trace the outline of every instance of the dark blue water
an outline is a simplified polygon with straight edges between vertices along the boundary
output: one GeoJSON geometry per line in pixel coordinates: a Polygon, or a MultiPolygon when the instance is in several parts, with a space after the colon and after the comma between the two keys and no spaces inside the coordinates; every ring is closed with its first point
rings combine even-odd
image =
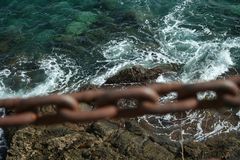
{"type": "Polygon", "coordinates": [[[19,96],[32,96],[60,92],[65,93],[79,90],[85,84],[102,84],[109,77],[121,70],[136,65],[141,65],[145,67],[151,67],[164,64],[176,64],[183,67],[177,72],[159,75],[158,82],[166,82],[176,80],[187,82],[215,79],[230,69],[240,69],[240,2],[236,0],[80,0],[68,0],[64,1],[56,0],[0,0],[0,59],[2,64],[0,68],[0,98],[19,96]]]}

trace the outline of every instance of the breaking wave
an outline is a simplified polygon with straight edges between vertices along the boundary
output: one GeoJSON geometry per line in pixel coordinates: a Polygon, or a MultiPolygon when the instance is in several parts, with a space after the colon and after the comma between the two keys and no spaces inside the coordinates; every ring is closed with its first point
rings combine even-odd
{"type": "MultiPolygon", "coordinates": [[[[8,63],[0,67],[0,94],[1,98],[16,97],[26,97],[39,95],[43,95],[56,92],[63,93],[78,91],[81,87],[90,83],[100,85],[104,83],[106,79],[114,75],[121,70],[136,65],[141,65],[148,68],[164,64],[175,64],[181,66],[180,70],[161,74],[156,81],[165,83],[173,81],[190,82],[210,80],[215,79],[232,68],[236,67],[240,48],[240,37],[231,35],[229,30],[212,26],[207,23],[215,15],[211,15],[209,19],[205,19],[205,15],[198,13],[196,8],[199,3],[205,3],[198,0],[186,0],[182,1],[176,1],[176,3],[168,6],[176,6],[170,8],[166,15],[158,16],[152,20],[146,19],[139,30],[140,36],[124,34],[128,36],[117,36],[99,48],[97,53],[90,52],[87,58],[81,55],[72,55],[63,53],[62,49],[56,47],[52,48],[52,52],[37,59],[32,59],[26,56],[19,57],[15,60],[10,59],[8,63]],[[198,22],[196,17],[201,17],[204,23],[198,22]]],[[[183,115],[173,115],[169,114],[164,116],[145,116],[139,119],[146,122],[153,127],[156,134],[166,134],[175,140],[177,128],[181,125],[186,139],[202,140],[217,134],[234,130],[238,130],[240,126],[239,120],[240,116],[239,111],[227,110],[223,112],[200,111],[194,112],[190,111],[183,115]]],[[[157,0],[144,0],[144,8],[151,12],[151,7],[155,5],[157,0]]],[[[238,14],[237,10],[231,5],[230,9],[234,14],[238,14]]],[[[217,5],[211,1],[210,7],[214,8],[217,5]]],[[[221,6],[226,9],[226,5],[221,6]]],[[[156,9],[153,11],[159,13],[156,9]]],[[[140,4],[140,1],[135,2],[140,4]]]]}

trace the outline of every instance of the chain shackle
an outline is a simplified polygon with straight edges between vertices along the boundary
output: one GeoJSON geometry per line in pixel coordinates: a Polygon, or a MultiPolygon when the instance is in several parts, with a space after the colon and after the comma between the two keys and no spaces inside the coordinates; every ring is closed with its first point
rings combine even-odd
{"type": "Polygon", "coordinates": [[[190,110],[218,107],[227,105],[240,107],[240,97],[239,93],[240,81],[240,77],[234,77],[227,80],[217,80],[208,82],[193,84],[183,84],[179,83],[163,84],[157,84],[149,85],[146,87],[132,87],[120,90],[121,89],[112,89],[110,90],[100,89],[64,95],[57,95],[41,96],[29,98],[24,98],[6,99],[0,100],[0,106],[11,110],[15,110],[14,114],[8,115],[5,117],[0,118],[0,127],[7,126],[30,124],[51,124],[67,122],[88,122],[112,118],[124,118],[140,116],[147,114],[157,114],[159,115],[169,113],[180,112],[190,110]],[[137,101],[137,108],[127,108],[127,109],[117,106],[120,99],[128,99],[137,101]],[[52,105],[56,106],[56,112],[44,115],[39,113],[37,109],[48,105],[52,105]],[[175,99],[165,102],[162,105],[159,101],[159,97],[173,92],[177,93],[177,97],[175,99]],[[205,98],[203,99],[198,99],[198,93],[207,92],[212,91],[216,93],[216,97],[212,99],[205,98]],[[80,103],[84,103],[82,102],[95,105],[95,110],[87,111],[80,110],[80,103]]]}
{"type": "MultiPolygon", "coordinates": [[[[132,117],[135,115],[142,115],[142,111],[144,111],[145,110],[140,108],[142,107],[142,103],[146,101],[154,103],[158,103],[159,97],[157,93],[153,90],[151,88],[143,87],[139,87],[135,88],[129,88],[126,90],[106,90],[104,94],[101,93],[97,94],[96,98],[94,98],[96,105],[96,109],[92,111],[88,112],[87,111],[83,112],[75,112],[68,110],[61,110],[61,115],[72,122],[87,122],[95,120],[104,119],[114,118],[127,117],[132,117]],[[134,99],[138,100],[139,104],[138,108],[128,109],[120,109],[117,105],[117,101],[121,100],[119,99],[134,99]]],[[[88,92],[89,95],[86,97],[93,99],[92,93],[88,92]]]]}
{"type": "Polygon", "coordinates": [[[28,98],[29,99],[22,98],[24,99],[17,98],[10,100],[12,99],[7,99],[0,101],[0,105],[6,108],[14,109],[16,112],[15,114],[6,116],[6,117],[0,119],[0,126],[24,125],[25,124],[35,123],[39,124],[52,123],[59,122],[59,119],[63,119],[57,115],[41,115],[41,117],[37,111],[36,112],[37,107],[42,107],[48,105],[56,105],[57,107],[57,112],[60,112],[62,108],[66,109],[67,108],[68,110],[77,111],[78,109],[78,103],[76,100],[69,96],[55,95],[50,95],[52,96],[47,96],[28,98]]]}

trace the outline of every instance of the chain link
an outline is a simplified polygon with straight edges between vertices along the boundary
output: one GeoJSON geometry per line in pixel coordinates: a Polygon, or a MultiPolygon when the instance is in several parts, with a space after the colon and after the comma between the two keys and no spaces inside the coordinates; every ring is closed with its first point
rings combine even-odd
{"type": "Polygon", "coordinates": [[[0,127],[33,124],[40,125],[53,124],[67,122],[77,123],[80,122],[90,122],[103,119],[120,118],[127,118],[141,116],[147,114],[161,115],[163,114],[208,108],[216,108],[224,106],[239,107],[240,103],[239,89],[240,85],[240,77],[233,77],[226,80],[218,80],[201,83],[191,84],[172,83],[170,84],[154,84],[141,87],[129,87],[125,89],[102,89],[85,91],[66,95],[57,95],[41,96],[29,98],[24,98],[6,99],[0,100],[0,106],[14,111],[13,113],[2,118],[0,118],[0,127]],[[122,108],[117,105],[120,99],[126,99],[135,100],[137,103],[137,107],[133,108],[122,108]],[[56,106],[56,112],[46,115],[39,112],[39,108],[51,105],[56,106]],[[159,98],[173,92],[177,94],[176,98],[170,101],[162,103],[159,98]],[[198,94],[210,91],[214,92],[216,96],[212,98],[206,98],[202,99],[198,97],[198,94]],[[83,103],[94,105],[94,109],[90,111],[83,111],[81,105],[83,103]]]}

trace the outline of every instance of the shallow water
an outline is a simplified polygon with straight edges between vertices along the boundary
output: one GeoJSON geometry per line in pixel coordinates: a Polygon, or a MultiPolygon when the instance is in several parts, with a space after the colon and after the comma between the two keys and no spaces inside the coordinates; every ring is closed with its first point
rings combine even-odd
{"type": "MultiPolygon", "coordinates": [[[[139,64],[145,67],[151,67],[163,64],[176,64],[183,67],[176,72],[159,75],[158,82],[167,82],[174,81],[191,82],[215,79],[232,68],[239,69],[240,54],[240,3],[236,0],[84,0],[80,1],[74,0],[59,1],[35,0],[30,2],[26,0],[0,0],[0,59],[2,64],[0,68],[0,94],[1,98],[20,96],[30,96],[48,94],[54,92],[66,93],[79,90],[81,86],[89,84],[103,84],[107,78],[126,68],[139,64]]],[[[193,139],[200,140],[220,132],[239,129],[239,124],[233,124],[227,120],[216,120],[211,129],[206,133],[202,131],[201,123],[207,113],[188,112],[186,123],[196,120],[197,131],[193,135],[193,139]]],[[[154,116],[154,120],[170,122],[177,117],[168,115],[163,117],[154,116]]],[[[167,124],[160,128],[169,127],[167,124]]],[[[152,124],[145,116],[145,120],[152,124]]],[[[154,123],[156,129],[160,127],[154,123]]]]}

